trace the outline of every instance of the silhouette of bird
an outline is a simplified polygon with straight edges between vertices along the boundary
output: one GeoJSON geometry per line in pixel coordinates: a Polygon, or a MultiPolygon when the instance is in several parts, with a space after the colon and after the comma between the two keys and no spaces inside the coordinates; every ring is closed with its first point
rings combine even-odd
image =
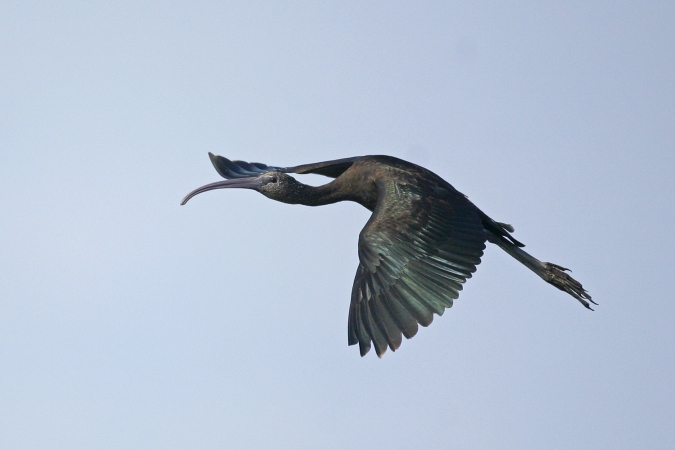
{"type": "Polygon", "coordinates": [[[358,245],[359,264],[352,290],[348,321],[348,345],[359,344],[361,357],[368,353],[372,342],[379,358],[390,348],[393,352],[401,346],[402,336],[411,339],[418,331],[418,324],[426,327],[432,322],[434,313],[440,316],[457,299],[465,281],[471,277],[482,257],[486,241],[495,244],[553,286],[568,293],[590,310],[589,302],[596,304],[581,284],[566,273],[567,269],[558,265],[541,261],[522,250],[523,244],[513,237],[514,228],[510,225],[494,221],[446,181],[427,169],[391,156],[362,156],[283,168],[228,159],[208,153],[217,172],[227,180],[208,184],[189,193],[182,201],[182,205],[197,194],[216,189],[231,188],[254,189],[269,198],[285,203],[318,206],[343,201],[354,201],[373,212],[360,234],[358,245]],[[299,183],[290,174],[319,174],[335,179],[327,184],[315,187],[299,183]]]}

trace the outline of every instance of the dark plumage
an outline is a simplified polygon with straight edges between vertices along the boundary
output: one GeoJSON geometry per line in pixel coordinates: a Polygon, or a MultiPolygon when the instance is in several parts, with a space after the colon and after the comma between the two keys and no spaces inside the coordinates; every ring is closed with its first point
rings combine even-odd
{"type": "Polygon", "coordinates": [[[581,284],[565,273],[566,269],[555,264],[542,262],[522,250],[523,245],[512,236],[513,227],[493,220],[444,180],[427,169],[391,156],[364,156],[284,168],[231,160],[208,153],[219,174],[227,179],[198,188],[185,197],[182,204],[201,192],[223,188],[251,188],[272,199],[286,203],[318,206],[347,200],[356,202],[374,212],[359,236],[358,252],[360,262],[354,282],[348,320],[348,345],[359,344],[361,356],[365,355],[373,344],[379,357],[390,347],[394,352],[401,344],[403,335],[409,339],[417,333],[418,325],[427,326],[433,321],[433,314],[442,315],[458,296],[466,279],[470,278],[481,260],[486,240],[497,245],[549,283],[571,295],[589,309],[592,299],[581,284]],[[336,179],[317,188],[300,183],[287,173],[324,175],[336,179]]]}

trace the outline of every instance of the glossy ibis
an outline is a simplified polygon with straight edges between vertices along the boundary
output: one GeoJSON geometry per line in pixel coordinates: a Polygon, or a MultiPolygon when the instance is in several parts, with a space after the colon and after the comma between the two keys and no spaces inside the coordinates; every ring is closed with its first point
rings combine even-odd
{"type": "Polygon", "coordinates": [[[512,236],[514,229],[510,225],[494,221],[442,178],[423,167],[389,156],[362,156],[284,168],[231,160],[208,153],[217,172],[227,180],[208,184],[189,193],[183,200],[182,205],[199,193],[221,188],[244,188],[256,190],[267,197],[284,203],[317,206],[343,201],[354,201],[374,212],[360,234],[358,246],[359,263],[352,291],[348,322],[348,345],[359,344],[361,356],[365,355],[373,343],[378,356],[382,356],[388,347],[395,351],[401,344],[403,335],[409,339],[417,333],[419,324],[426,327],[432,322],[434,313],[440,316],[453,304],[463,286],[481,260],[486,240],[498,246],[547,282],[571,295],[590,310],[589,302],[595,303],[582,285],[566,273],[566,269],[558,265],[540,261],[522,250],[523,245],[512,236]],[[324,175],[335,179],[325,185],[314,187],[300,183],[287,173],[324,175]]]}

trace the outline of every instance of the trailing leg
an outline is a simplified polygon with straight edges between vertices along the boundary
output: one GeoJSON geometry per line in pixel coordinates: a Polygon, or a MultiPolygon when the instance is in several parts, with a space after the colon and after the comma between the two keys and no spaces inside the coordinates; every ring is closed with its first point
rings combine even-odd
{"type": "Polygon", "coordinates": [[[492,243],[498,246],[550,284],[574,297],[587,308],[592,310],[589,303],[597,304],[579,282],[565,272],[569,270],[563,267],[552,263],[540,261],[529,254],[514,244],[501,236],[497,235],[488,229],[487,232],[487,240],[492,243]]]}

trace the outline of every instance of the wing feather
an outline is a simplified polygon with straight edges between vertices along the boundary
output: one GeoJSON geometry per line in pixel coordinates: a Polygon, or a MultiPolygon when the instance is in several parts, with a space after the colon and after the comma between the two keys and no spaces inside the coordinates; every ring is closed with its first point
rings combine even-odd
{"type": "Polygon", "coordinates": [[[317,174],[326,176],[336,178],[353,165],[353,163],[362,157],[354,157],[315,163],[286,168],[274,166],[269,166],[265,164],[253,162],[253,163],[237,160],[230,160],[224,157],[209,153],[209,156],[215,168],[221,176],[227,179],[254,177],[267,172],[276,171],[287,173],[308,174],[317,174]]]}
{"type": "Polygon", "coordinates": [[[393,351],[400,347],[403,335],[408,339],[417,333],[418,325],[427,326],[432,323],[434,314],[441,316],[458,297],[464,283],[476,269],[483,255],[486,237],[477,209],[463,196],[451,188],[435,189],[420,177],[417,181],[389,179],[376,181],[378,192],[378,201],[372,216],[359,236],[359,264],[354,283],[348,323],[349,345],[359,344],[362,356],[374,345],[377,355],[382,356],[388,347],[393,351]]]}
{"type": "Polygon", "coordinates": [[[288,173],[307,174],[318,174],[333,178],[336,178],[352,166],[361,156],[321,162],[302,165],[284,169],[284,171],[288,173]]]}

